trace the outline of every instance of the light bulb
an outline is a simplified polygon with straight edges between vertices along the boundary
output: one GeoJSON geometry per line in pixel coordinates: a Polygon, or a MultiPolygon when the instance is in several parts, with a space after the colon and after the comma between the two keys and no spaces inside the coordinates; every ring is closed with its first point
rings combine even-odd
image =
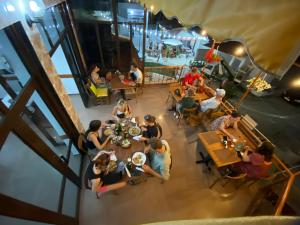
{"type": "Polygon", "coordinates": [[[36,2],[32,0],[30,1],[29,2],[29,6],[31,10],[31,11],[36,12],[37,12],[41,9],[40,8],[36,2]]]}
{"type": "Polygon", "coordinates": [[[7,4],[6,7],[7,11],[11,12],[15,11],[15,7],[11,4],[7,4]]]}

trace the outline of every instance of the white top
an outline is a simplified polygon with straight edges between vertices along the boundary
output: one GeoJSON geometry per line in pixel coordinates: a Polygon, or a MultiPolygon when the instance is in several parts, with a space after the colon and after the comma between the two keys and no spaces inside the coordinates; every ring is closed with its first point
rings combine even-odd
{"type": "Polygon", "coordinates": [[[140,69],[138,67],[136,71],[130,71],[130,73],[134,73],[134,74],[136,77],[136,83],[137,83],[141,84],[143,79],[143,75],[140,69]]]}
{"type": "Polygon", "coordinates": [[[200,105],[201,107],[201,111],[204,112],[208,110],[209,109],[215,109],[220,105],[221,101],[217,100],[215,96],[213,97],[208,99],[201,102],[200,105]]]}

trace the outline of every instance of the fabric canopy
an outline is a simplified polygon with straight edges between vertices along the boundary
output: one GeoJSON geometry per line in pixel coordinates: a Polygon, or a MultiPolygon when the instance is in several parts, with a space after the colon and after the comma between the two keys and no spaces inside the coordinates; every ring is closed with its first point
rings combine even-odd
{"type": "Polygon", "coordinates": [[[274,75],[283,76],[299,55],[300,49],[300,0],[205,0],[175,0],[170,4],[171,0],[141,0],[149,10],[152,5],[155,13],[161,10],[168,17],[177,17],[180,22],[185,26],[198,25],[207,31],[216,41],[220,42],[229,39],[241,41],[246,45],[248,52],[258,66],[274,75]]]}

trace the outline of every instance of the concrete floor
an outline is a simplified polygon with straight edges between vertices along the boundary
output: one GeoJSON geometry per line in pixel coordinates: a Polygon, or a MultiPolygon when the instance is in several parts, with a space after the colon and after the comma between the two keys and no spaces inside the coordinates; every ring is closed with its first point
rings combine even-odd
{"type": "MultiPolygon", "coordinates": [[[[251,189],[247,188],[243,188],[236,191],[230,184],[224,188],[217,184],[211,191],[208,187],[217,176],[216,172],[210,174],[203,169],[203,166],[195,163],[199,156],[196,150],[197,133],[201,132],[201,128],[191,128],[183,123],[180,127],[176,127],[176,122],[172,115],[167,109],[168,107],[165,102],[168,92],[167,86],[152,86],[144,89],[144,93],[138,99],[138,103],[131,99],[129,102],[133,109],[135,115],[141,118],[148,113],[155,115],[162,126],[163,130],[163,138],[169,142],[171,149],[173,160],[173,166],[171,172],[171,177],[169,181],[162,184],[156,178],[148,178],[147,182],[134,186],[127,186],[116,193],[106,193],[97,201],[95,194],[88,190],[83,189],[81,193],[80,220],[80,225],[98,225],[102,224],[109,225],[138,224],[171,220],[192,219],[243,216],[255,191],[255,186],[251,189]]],[[[86,109],[83,106],[79,96],[72,96],[72,100],[85,127],[87,127],[90,120],[95,119],[99,119],[103,121],[111,118],[112,105],[99,106],[86,109]]]]}

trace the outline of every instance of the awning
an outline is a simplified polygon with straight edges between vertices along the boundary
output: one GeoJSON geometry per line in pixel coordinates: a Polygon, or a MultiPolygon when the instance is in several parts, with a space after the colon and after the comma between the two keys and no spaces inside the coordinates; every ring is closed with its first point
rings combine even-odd
{"type": "Polygon", "coordinates": [[[246,0],[242,1],[236,0],[180,0],[172,1],[172,5],[169,0],[140,0],[145,3],[147,8],[154,7],[154,12],[161,10],[168,17],[177,17],[180,22],[185,26],[198,25],[206,30],[218,42],[229,39],[242,41],[246,45],[248,52],[258,66],[271,73],[281,76],[287,71],[300,53],[300,0],[246,0]]]}
{"type": "Polygon", "coordinates": [[[176,39],[164,39],[161,41],[165,44],[174,46],[178,46],[184,44],[182,42],[176,39]]]}

